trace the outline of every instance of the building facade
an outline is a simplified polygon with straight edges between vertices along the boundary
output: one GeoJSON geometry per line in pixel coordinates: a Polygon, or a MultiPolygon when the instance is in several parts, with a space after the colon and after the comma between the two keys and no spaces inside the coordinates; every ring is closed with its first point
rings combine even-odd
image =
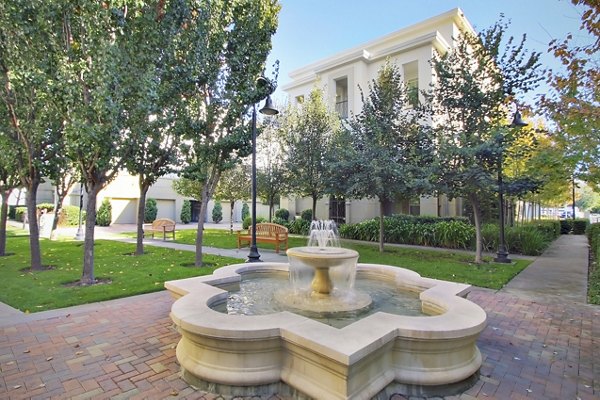
{"type": "MultiPolygon", "coordinates": [[[[291,105],[302,103],[316,85],[321,85],[329,105],[333,109],[344,119],[361,112],[362,104],[360,88],[366,89],[387,60],[398,66],[414,102],[422,100],[420,91],[429,88],[433,78],[433,71],[430,62],[436,52],[442,54],[450,50],[460,32],[476,33],[461,10],[457,8],[452,10],[311,64],[290,73],[291,82],[283,86],[291,105]]],[[[340,222],[353,223],[379,216],[379,204],[377,199],[340,199],[331,197],[319,200],[315,217],[322,219],[334,219],[340,222]]],[[[462,215],[462,199],[449,200],[444,196],[435,196],[399,200],[390,206],[390,212],[420,215],[449,216],[462,215]]],[[[289,210],[291,215],[299,214],[302,210],[312,208],[310,199],[289,198],[282,199],[281,207],[289,210]]]]}

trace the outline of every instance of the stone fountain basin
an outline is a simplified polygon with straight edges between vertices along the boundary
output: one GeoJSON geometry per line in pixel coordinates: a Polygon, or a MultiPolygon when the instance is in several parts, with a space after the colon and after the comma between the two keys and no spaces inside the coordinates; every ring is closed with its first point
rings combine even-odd
{"type": "Polygon", "coordinates": [[[320,399],[369,399],[389,389],[419,394],[466,390],[473,382],[483,361],[475,342],[486,324],[486,312],[477,305],[460,296],[467,295],[470,286],[425,278],[412,271],[396,267],[371,264],[357,264],[357,279],[364,277],[395,282],[399,289],[419,293],[423,310],[428,316],[420,317],[395,315],[378,311],[341,329],[334,328],[290,311],[258,316],[228,315],[211,309],[227,302],[228,291],[237,290],[240,281],[246,277],[288,272],[288,263],[239,263],[219,269],[211,275],[166,282],[165,286],[176,300],[170,314],[182,337],[175,350],[185,380],[193,386],[223,394],[240,395],[266,394],[287,391],[295,395],[320,399]]]}

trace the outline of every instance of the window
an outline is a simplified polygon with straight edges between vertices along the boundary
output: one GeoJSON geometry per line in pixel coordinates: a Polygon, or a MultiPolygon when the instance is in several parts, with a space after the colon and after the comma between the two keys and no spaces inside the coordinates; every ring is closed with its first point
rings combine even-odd
{"type": "Polygon", "coordinates": [[[338,114],[343,118],[348,118],[348,81],[347,77],[346,77],[335,80],[335,88],[336,92],[335,103],[335,109],[338,114]]]}
{"type": "Polygon", "coordinates": [[[413,107],[417,107],[419,104],[419,97],[418,78],[415,78],[411,79],[406,82],[408,99],[408,103],[413,107]]]}
{"type": "Polygon", "coordinates": [[[418,61],[413,61],[403,65],[403,71],[404,81],[407,88],[408,102],[410,106],[415,107],[419,105],[419,92],[418,69],[418,61]]]}
{"type": "Polygon", "coordinates": [[[416,215],[416,216],[420,215],[420,198],[411,198],[409,202],[409,214],[412,215],[416,215]]]}

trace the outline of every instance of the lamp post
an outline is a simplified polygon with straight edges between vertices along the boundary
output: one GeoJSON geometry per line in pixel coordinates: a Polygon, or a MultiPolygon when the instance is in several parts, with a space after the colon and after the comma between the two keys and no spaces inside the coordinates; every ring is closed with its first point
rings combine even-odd
{"type": "Polygon", "coordinates": [[[78,229],[75,236],[75,240],[83,240],[84,238],[83,232],[82,229],[82,218],[83,198],[83,187],[82,183],[80,183],[79,204],[79,216],[78,229]]]}
{"type": "MultiPolygon", "coordinates": [[[[257,248],[256,241],[256,201],[257,195],[256,150],[256,139],[257,135],[256,128],[256,119],[257,115],[256,110],[256,103],[253,104],[252,123],[252,188],[251,233],[251,244],[247,262],[260,262],[260,255],[257,248]]],[[[271,83],[265,77],[259,77],[256,82],[256,83],[269,88],[269,93],[267,94],[265,104],[263,108],[258,111],[262,114],[271,116],[276,115],[280,112],[273,107],[272,101],[270,95],[272,91],[271,83]]],[[[262,100],[261,97],[258,101],[262,100]]]]}
{"type": "MultiPolygon", "coordinates": [[[[503,159],[503,145],[502,141],[503,137],[501,137],[501,148],[497,163],[497,172],[498,174],[497,179],[498,187],[499,209],[499,243],[497,256],[493,261],[500,263],[510,263],[511,261],[508,257],[505,240],[504,221],[504,203],[503,194],[504,194],[502,169],[503,159]]],[[[521,127],[529,125],[522,120],[520,112],[517,109],[510,127],[521,127]]]]}

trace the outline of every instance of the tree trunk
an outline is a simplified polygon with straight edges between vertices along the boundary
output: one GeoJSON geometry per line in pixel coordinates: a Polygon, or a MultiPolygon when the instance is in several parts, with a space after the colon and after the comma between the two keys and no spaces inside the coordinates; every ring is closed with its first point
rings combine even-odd
{"type": "Polygon", "coordinates": [[[37,216],[37,209],[36,205],[37,201],[37,191],[39,184],[39,179],[35,178],[28,183],[26,199],[28,219],[29,223],[30,245],[31,269],[37,271],[42,270],[41,252],[40,248],[39,231],[39,226],[37,216]]]}
{"type": "Polygon", "coordinates": [[[482,242],[481,219],[481,211],[479,201],[476,195],[471,194],[468,197],[473,209],[473,213],[476,232],[476,238],[475,263],[480,265],[482,262],[482,242]]]}
{"type": "Polygon", "coordinates": [[[196,242],[195,267],[203,267],[203,254],[202,250],[203,244],[204,219],[207,211],[208,205],[208,196],[206,196],[206,190],[203,189],[199,216],[198,221],[198,226],[197,231],[196,242]]]}
{"type": "Polygon", "coordinates": [[[312,197],[312,220],[317,220],[316,213],[316,208],[317,200],[318,200],[316,196],[314,194],[312,197]]]}
{"type": "Polygon", "coordinates": [[[54,215],[52,223],[51,231],[50,236],[50,240],[56,240],[57,238],[57,228],[61,210],[62,198],[61,200],[57,194],[56,200],[54,206],[54,215]]]}
{"type": "Polygon", "coordinates": [[[274,203],[274,199],[272,197],[269,201],[269,221],[271,224],[272,220],[273,212],[274,203]]]}
{"type": "Polygon", "coordinates": [[[380,213],[379,217],[380,221],[379,232],[379,252],[382,253],[384,252],[384,237],[385,232],[384,223],[385,209],[386,209],[384,200],[380,200],[380,213]]]}
{"type": "Polygon", "coordinates": [[[12,190],[6,190],[1,193],[2,200],[0,208],[0,256],[6,256],[6,241],[7,237],[6,235],[7,231],[8,205],[8,199],[12,190]]]}
{"type": "Polygon", "coordinates": [[[235,200],[230,200],[230,234],[233,234],[233,220],[234,212],[235,200]]]}
{"type": "Polygon", "coordinates": [[[140,185],[139,183],[140,191],[140,197],[138,202],[137,219],[137,230],[136,247],[135,256],[144,255],[144,246],[143,242],[144,236],[143,226],[145,214],[145,205],[147,192],[150,186],[142,182],[142,178],[140,176],[140,185]]]}
{"type": "Polygon", "coordinates": [[[85,238],[84,241],[84,260],[83,271],[81,279],[81,284],[86,285],[90,285],[95,283],[94,266],[94,240],[96,213],[97,195],[101,187],[94,186],[88,193],[88,200],[86,208],[85,238]]]}

